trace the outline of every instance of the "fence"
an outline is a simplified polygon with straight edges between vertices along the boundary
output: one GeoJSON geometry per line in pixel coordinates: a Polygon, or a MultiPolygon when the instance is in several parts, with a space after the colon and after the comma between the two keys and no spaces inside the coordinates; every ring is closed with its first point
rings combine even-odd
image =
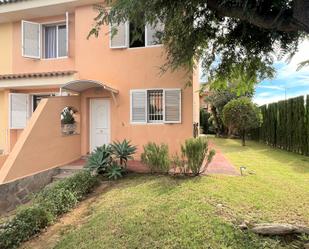
{"type": "Polygon", "coordinates": [[[263,123],[261,127],[253,132],[253,138],[274,147],[304,155],[309,155],[309,94],[306,97],[302,96],[266,105],[260,107],[263,118],[263,123]]]}

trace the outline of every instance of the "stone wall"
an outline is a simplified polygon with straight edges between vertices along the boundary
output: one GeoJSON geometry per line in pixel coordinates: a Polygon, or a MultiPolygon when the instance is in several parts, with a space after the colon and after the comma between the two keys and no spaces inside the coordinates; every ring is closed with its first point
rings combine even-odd
{"type": "Polygon", "coordinates": [[[4,214],[16,208],[18,205],[26,203],[29,199],[29,194],[37,192],[51,182],[54,175],[58,174],[59,168],[49,170],[30,176],[0,185],[0,215],[4,214]]]}

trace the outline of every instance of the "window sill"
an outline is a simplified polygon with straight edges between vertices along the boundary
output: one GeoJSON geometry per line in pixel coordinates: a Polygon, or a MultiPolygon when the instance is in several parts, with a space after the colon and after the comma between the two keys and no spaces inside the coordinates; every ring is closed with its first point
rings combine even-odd
{"type": "Polygon", "coordinates": [[[60,60],[67,59],[70,57],[66,56],[64,57],[50,58],[41,58],[42,61],[47,61],[56,60],[60,60]]]}

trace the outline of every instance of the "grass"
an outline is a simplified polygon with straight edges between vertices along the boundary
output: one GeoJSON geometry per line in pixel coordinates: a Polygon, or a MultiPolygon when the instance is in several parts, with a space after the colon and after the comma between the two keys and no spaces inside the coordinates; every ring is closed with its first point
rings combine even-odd
{"type": "Polygon", "coordinates": [[[165,176],[131,176],[118,182],[108,191],[98,197],[98,201],[91,207],[91,213],[87,221],[77,228],[70,229],[60,240],[55,248],[60,249],[83,248],[178,248],[235,248],[239,249],[270,248],[298,248],[300,242],[283,241],[276,238],[264,238],[238,229],[236,225],[245,220],[252,222],[285,222],[309,225],[309,158],[271,148],[261,144],[251,142],[245,147],[240,146],[240,142],[236,140],[219,139],[211,138],[231,162],[238,168],[242,166],[247,167],[247,176],[242,177],[214,176],[194,178],[176,178],[165,176]]]}

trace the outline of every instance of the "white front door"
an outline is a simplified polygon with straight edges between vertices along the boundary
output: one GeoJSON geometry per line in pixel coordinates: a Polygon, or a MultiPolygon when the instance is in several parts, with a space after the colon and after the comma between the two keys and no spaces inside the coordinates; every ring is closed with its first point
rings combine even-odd
{"type": "Polygon", "coordinates": [[[92,152],[95,148],[103,145],[104,144],[109,144],[110,142],[110,100],[106,99],[91,99],[90,102],[90,152],[92,152]]]}

